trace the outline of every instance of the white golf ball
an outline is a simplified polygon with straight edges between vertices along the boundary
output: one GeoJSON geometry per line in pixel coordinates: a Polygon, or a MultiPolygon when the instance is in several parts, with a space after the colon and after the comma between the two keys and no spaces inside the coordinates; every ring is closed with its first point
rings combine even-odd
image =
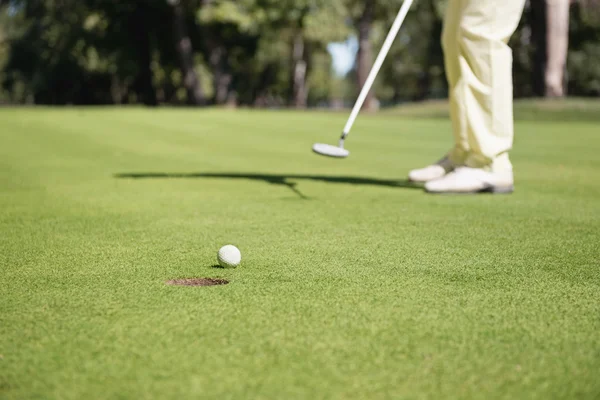
{"type": "Polygon", "coordinates": [[[236,247],[232,245],[226,245],[221,248],[218,252],[218,259],[219,265],[225,268],[235,268],[240,264],[241,260],[241,254],[240,250],[236,247]]]}

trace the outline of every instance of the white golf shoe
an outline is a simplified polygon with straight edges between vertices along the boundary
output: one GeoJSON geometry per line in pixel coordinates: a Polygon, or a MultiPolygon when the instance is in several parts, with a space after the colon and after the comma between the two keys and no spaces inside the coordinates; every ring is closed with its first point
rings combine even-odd
{"type": "Polygon", "coordinates": [[[409,180],[413,182],[419,183],[423,183],[442,178],[448,173],[454,170],[457,167],[449,160],[450,159],[446,156],[436,163],[428,166],[424,168],[411,170],[409,173],[409,180]]]}
{"type": "Polygon", "coordinates": [[[425,190],[430,193],[458,193],[512,193],[514,190],[513,170],[509,170],[494,172],[485,170],[480,168],[459,167],[441,178],[427,182],[425,185],[425,190]]]}

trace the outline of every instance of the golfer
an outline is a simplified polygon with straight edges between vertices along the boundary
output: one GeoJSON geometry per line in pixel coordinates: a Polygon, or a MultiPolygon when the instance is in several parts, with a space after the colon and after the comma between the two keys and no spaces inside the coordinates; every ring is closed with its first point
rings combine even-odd
{"type": "Polygon", "coordinates": [[[445,17],[442,39],[447,77],[449,84],[450,112],[454,137],[454,146],[438,163],[409,172],[409,179],[416,182],[424,182],[426,191],[434,193],[477,193],[481,192],[512,193],[514,186],[512,165],[508,154],[512,147],[514,131],[513,120],[512,51],[507,44],[517,27],[523,11],[525,0],[449,0],[445,17]]]}

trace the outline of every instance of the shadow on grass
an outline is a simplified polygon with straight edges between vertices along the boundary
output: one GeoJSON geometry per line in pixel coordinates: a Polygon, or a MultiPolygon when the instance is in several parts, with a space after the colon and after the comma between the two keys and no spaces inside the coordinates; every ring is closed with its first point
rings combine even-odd
{"type": "Polygon", "coordinates": [[[275,185],[287,187],[300,197],[304,199],[309,199],[297,189],[297,182],[290,182],[294,180],[308,180],[325,182],[330,183],[338,183],[354,185],[375,186],[395,188],[399,188],[422,189],[422,187],[405,180],[389,180],[364,177],[342,176],[312,175],[291,175],[239,173],[121,173],[114,176],[119,179],[238,179],[260,181],[275,185]]]}

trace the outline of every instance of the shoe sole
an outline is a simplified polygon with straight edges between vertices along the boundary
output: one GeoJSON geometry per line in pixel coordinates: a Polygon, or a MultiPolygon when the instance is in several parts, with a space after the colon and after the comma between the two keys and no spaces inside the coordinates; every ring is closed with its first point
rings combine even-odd
{"type": "Polygon", "coordinates": [[[509,186],[501,187],[491,186],[481,189],[474,191],[449,191],[441,192],[429,191],[425,189],[426,192],[430,194],[438,194],[442,195],[445,194],[462,195],[485,194],[512,194],[514,191],[514,185],[509,186]]]}
{"type": "Polygon", "coordinates": [[[505,187],[492,187],[485,190],[484,193],[501,194],[512,194],[514,191],[514,187],[512,184],[511,186],[505,187]]]}

